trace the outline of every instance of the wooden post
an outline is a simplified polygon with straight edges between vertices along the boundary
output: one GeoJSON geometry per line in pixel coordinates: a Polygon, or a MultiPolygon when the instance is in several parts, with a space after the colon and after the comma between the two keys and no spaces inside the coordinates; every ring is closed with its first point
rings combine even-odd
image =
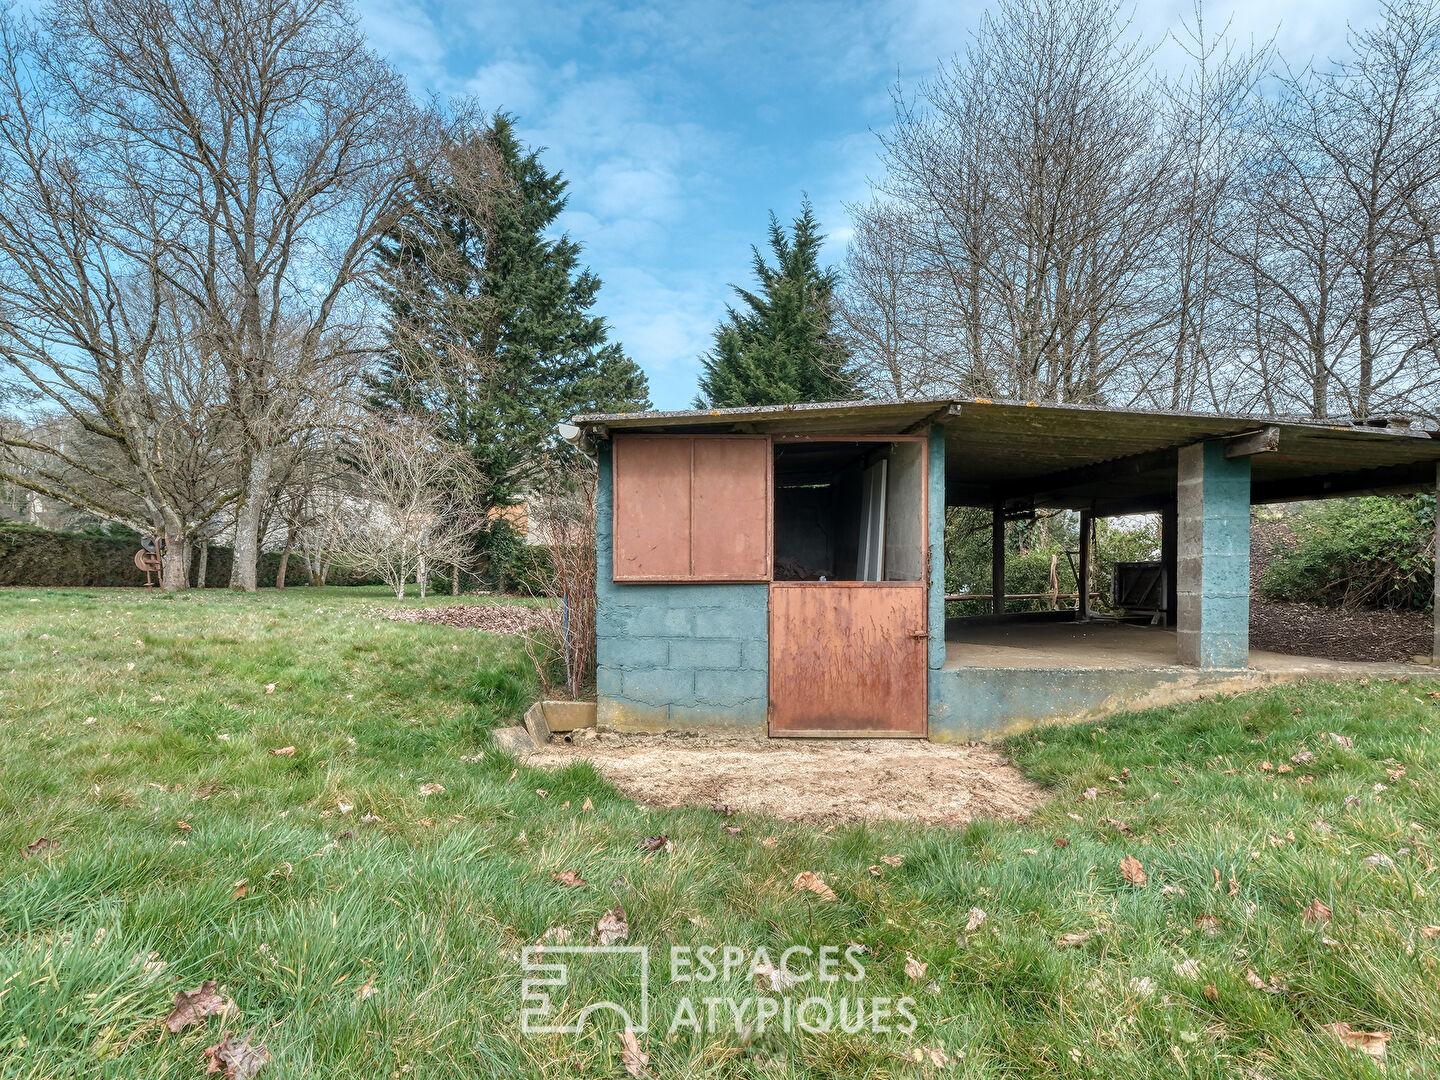
{"type": "Polygon", "coordinates": [[[1006,559],[1005,542],[1005,504],[1003,498],[996,498],[993,503],[992,520],[992,614],[1003,615],[1005,611],[1005,563],[1006,559]]]}
{"type": "Polygon", "coordinates": [[[1090,616],[1091,568],[1091,541],[1094,517],[1093,512],[1087,510],[1080,513],[1079,566],[1077,621],[1087,621],[1090,616]]]}
{"type": "Polygon", "coordinates": [[[1161,511],[1161,534],[1160,538],[1161,560],[1166,582],[1165,602],[1167,627],[1174,628],[1177,624],[1178,588],[1178,506],[1172,501],[1161,511]]]}

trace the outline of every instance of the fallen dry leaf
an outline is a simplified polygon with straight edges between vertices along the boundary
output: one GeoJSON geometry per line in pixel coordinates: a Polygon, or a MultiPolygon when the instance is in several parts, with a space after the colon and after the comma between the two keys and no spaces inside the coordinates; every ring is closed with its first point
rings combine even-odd
{"type": "Polygon", "coordinates": [[[1089,941],[1100,932],[1096,930],[1086,930],[1086,931],[1066,933],[1057,938],[1058,947],[1076,947],[1089,941]]]}
{"type": "Polygon", "coordinates": [[[1122,876],[1127,883],[1137,888],[1146,886],[1148,878],[1140,861],[1132,856],[1128,855],[1119,863],[1122,876]]]}
{"type": "Polygon", "coordinates": [[[750,973],[752,978],[762,978],[767,980],[772,991],[782,993],[791,987],[802,982],[804,977],[789,972],[783,966],[777,967],[771,964],[762,962],[754,965],[750,973]]]}
{"type": "Polygon", "coordinates": [[[904,856],[881,855],[880,862],[891,867],[898,867],[902,865],[904,861],[904,856]]]}
{"type": "Polygon", "coordinates": [[[420,796],[425,797],[436,794],[441,794],[445,792],[444,786],[437,783],[427,783],[420,786],[418,792],[420,796]]]}
{"type": "Polygon", "coordinates": [[[593,810],[594,806],[590,798],[587,797],[581,807],[582,812],[587,812],[593,810]]]}
{"type": "Polygon", "coordinates": [[[593,935],[600,945],[604,946],[628,939],[629,928],[626,914],[622,908],[618,906],[604,913],[599,921],[593,935]]]}
{"type": "Polygon", "coordinates": [[[269,695],[275,692],[277,683],[270,683],[265,685],[264,690],[265,694],[269,695]]]}
{"type": "Polygon", "coordinates": [[[632,1028],[627,1025],[624,1030],[619,1036],[623,1045],[621,1055],[621,1061],[628,1075],[632,1077],[640,1077],[648,1075],[647,1068],[649,1061],[649,1055],[644,1052],[632,1028]]]}
{"type": "Polygon", "coordinates": [[[1220,920],[1212,914],[1207,913],[1195,917],[1193,923],[1195,927],[1203,932],[1208,936],[1214,936],[1218,934],[1221,926],[1220,920]]]}
{"type": "Polygon", "coordinates": [[[273,756],[291,757],[295,755],[296,751],[295,746],[291,745],[280,748],[270,749],[269,754],[273,756]]]}
{"type": "Polygon", "coordinates": [[[568,870],[553,874],[551,879],[568,888],[572,888],[583,887],[586,883],[584,879],[580,877],[578,873],[572,870],[568,870]]]}
{"type": "Polygon", "coordinates": [[[208,980],[195,990],[189,992],[179,991],[175,994],[173,1010],[164,1021],[166,1027],[173,1035],[212,1015],[222,1015],[233,1009],[233,1003],[217,990],[216,981],[208,980]]]}
{"type": "Polygon", "coordinates": [[[760,841],[762,847],[769,849],[773,849],[778,846],[778,842],[777,838],[773,836],[769,836],[760,841]]]}
{"type": "Polygon", "coordinates": [[[1187,980],[1199,980],[1201,972],[1198,962],[1190,957],[1173,965],[1173,969],[1176,975],[1187,980]]]}
{"type": "Polygon", "coordinates": [[[1354,748],[1354,739],[1350,737],[1333,732],[1329,732],[1328,737],[1337,744],[1346,748],[1354,748]]]}
{"type": "Polygon", "coordinates": [[[925,976],[928,967],[928,963],[917,960],[908,950],[906,953],[905,973],[907,977],[913,981],[917,981],[925,976]]]}
{"type": "Polygon", "coordinates": [[[1230,877],[1228,883],[1228,896],[1233,897],[1239,893],[1239,885],[1237,880],[1233,877],[1230,877]]]}
{"type": "Polygon", "coordinates": [[[1307,923],[1314,923],[1330,920],[1332,913],[1330,908],[1317,898],[1313,898],[1304,908],[1302,912],[1302,920],[1307,923]]]}
{"type": "Polygon", "coordinates": [[[964,929],[967,934],[976,931],[986,920],[987,916],[983,910],[977,907],[972,907],[969,911],[966,925],[964,929]]]}
{"type": "Polygon", "coordinates": [[[250,1036],[238,1038],[223,1033],[219,1043],[204,1050],[204,1055],[207,1061],[206,1074],[222,1073],[226,1080],[250,1080],[269,1060],[269,1051],[263,1044],[252,1044],[250,1036]]]}
{"type": "Polygon", "coordinates": [[[1367,1032],[1354,1029],[1345,1021],[1321,1026],[1343,1045],[1365,1053],[1383,1066],[1387,1044],[1393,1035],[1388,1032],[1367,1032]]]}
{"type": "Polygon", "coordinates": [[[1068,846],[1070,842],[1066,837],[1058,837],[1054,840],[1053,847],[1056,849],[1062,849],[1068,846]]]}
{"type": "Polygon", "coordinates": [[[366,1000],[376,993],[375,982],[375,977],[372,972],[368,977],[364,984],[357,989],[356,997],[360,1000],[366,1000]]]}
{"type": "Polygon", "coordinates": [[[884,872],[884,867],[878,864],[872,864],[867,867],[869,874],[875,877],[882,877],[884,872]]]}
{"type": "Polygon", "coordinates": [[[907,1059],[921,1065],[928,1063],[937,1068],[944,1068],[951,1063],[951,1058],[942,1048],[921,1046],[915,1048],[907,1055],[907,1059]]]}
{"type": "Polygon", "coordinates": [[[663,849],[666,845],[668,837],[662,834],[657,836],[646,837],[640,840],[637,845],[637,850],[649,852],[653,852],[663,849]]]}
{"type": "Polygon", "coordinates": [[[1432,939],[1440,935],[1440,926],[1432,925],[1425,925],[1420,931],[1423,938],[1428,939],[1432,939]]]}
{"type": "Polygon", "coordinates": [[[48,853],[58,847],[58,842],[42,835],[26,846],[24,853],[26,857],[34,856],[48,853]]]}
{"type": "Polygon", "coordinates": [[[176,827],[180,832],[189,833],[192,831],[192,826],[181,818],[176,821],[176,827]]]}
{"type": "Polygon", "coordinates": [[[1089,787],[1082,792],[1077,801],[1093,801],[1097,799],[1099,794],[1099,789],[1095,787],[1089,787]]]}
{"type": "Polygon", "coordinates": [[[1246,982],[1252,987],[1257,990],[1272,994],[1278,994],[1284,992],[1285,986],[1272,977],[1268,982],[1260,977],[1252,968],[1247,968],[1244,977],[1246,982]]]}
{"type": "Polygon", "coordinates": [[[811,892],[816,895],[823,901],[831,902],[837,900],[836,894],[818,875],[810,871],[803,871],[797,875],[792,884],[792,889],[811,892]]]}

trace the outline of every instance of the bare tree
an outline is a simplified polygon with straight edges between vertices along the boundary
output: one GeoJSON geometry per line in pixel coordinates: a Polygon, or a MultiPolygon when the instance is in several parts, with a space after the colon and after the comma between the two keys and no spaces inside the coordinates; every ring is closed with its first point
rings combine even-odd
{"type": "Polygon", "coordinates": [[[410,580],[416,580],[423,599],[431,567],[466,562],[474,533],[483,524],[467,509],[471,504],[465,493],[476,481],[470,456],[437,435],[435,423],[424,417],[401,415],[389,420],[373,416],[354,435],[345,452],[354,469],[354,488],[340,509],[341,528],[336,543],[342,559],[356,570],[382,578],[402,600],[410,580]]]}
{"type": "MultiPolygon", "coordinates": [[[[966,55],[945,63],[912,101],[897,94],[895,128],[882,138],[887,172],[879,191],[897,207],[883,219],[903,232],[862,228],[850,265],[905,277],[905,313],[892,318],[892,327],[924,326],[926,347],[908,351],[912,359],[944,354],[948,389],[984,395],[1087,402],[1138,393],[1132,373],[1152,367],[1157,341],[1168,316],[1159,284],[1173,147],[1158,134],[1159,98],[1147,75],[1148,56],[1109,0],[1002,0],[983,20],[966,55]]],[[[853,323],[874,326],[875,273],[864,273],[848,304],[853,323]]]]}
{"type": "MultiPolygon", "coordinates": [[[[414,106],[399,75],[366,46],[346,0],[56,0],[34,27],[8,16],[12,61],[11,95],[27,120],[9,141],[34,160],[34,171],[58,170],[68,198],[101,205],[103,235],[149,275],[195,307],[226,375],[228,398],[242,437],[244,479],[235,514],[235,586],[254,590],[262,514],[277,449],[289,435],[289,420],[317,368],[336,364],[354,344],[352,299],[356,282],[369,270],[374,241],[410,203],[410,179],[435,144],[436,117],[414,106]],[[120,216],[139,222],[133,229],[116,229],[120,216]],[[64,122],[63,140],[55,138],[53,121],[64,122]]],[[[84,228],[88,219],[76,214],[65,228],[84,228]]]]}

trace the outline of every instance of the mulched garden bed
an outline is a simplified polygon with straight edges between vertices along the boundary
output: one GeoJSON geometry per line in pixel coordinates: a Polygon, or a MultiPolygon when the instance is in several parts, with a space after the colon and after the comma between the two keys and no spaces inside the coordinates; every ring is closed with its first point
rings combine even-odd
{"type": "Polygon", "coordinates": [[[1254,649],[1293,655],[1345,661],[1408,662],[1416,655],[1429,655],[1432,650],[1432,622],[1429,613],[1327,607],[1305,604],[1268,601],[1252,596],[1250,608],[1250,646],[1254,649]]]}

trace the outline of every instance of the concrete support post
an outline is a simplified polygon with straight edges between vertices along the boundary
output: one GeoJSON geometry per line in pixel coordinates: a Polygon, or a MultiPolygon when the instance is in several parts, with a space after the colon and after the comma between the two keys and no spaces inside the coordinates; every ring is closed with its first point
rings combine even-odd
{"type": "Polygon", "coordinates": [[[1179,450],[1177,498],[1177,651],[1179,663],[1205,668],[1240,669],[1248,667],[1249,651],[1248,639],[1250,584],[1250,457],[1226,458],[1223,443],[1212,442],[1184,447],[1179,450]]]}
{"type": "Polygon", "coordinates": [[[1164,601],[1165,605],[1165,625],[1173,629],[1177,624],[1177,602],[1178,586],[1177,563],[1177,505],[1172,502],[1161,511],[1161,534],[1160,538],[1161,560],[1166,584],[1164,601]]]}
{"type": "Polygon", "coordinates": [[[1077,616],[1078,621],[1087,621],[1091,614],[1090,599],[1093,578],[1092,571],[1093,554],[1092,550],[1092,538],[1094,530],[1094,516],[1092,511],[1080,511],[1079,561],[1077,616]]]}
{"type": "Polygon", "coordinates": [[[996,498],[993,503],[992,516],[992,614],[1001,615],[1005,613],[1005,567],[1006,561],[1005,538],[1005,503],[1003,498],[996,498]]]}

